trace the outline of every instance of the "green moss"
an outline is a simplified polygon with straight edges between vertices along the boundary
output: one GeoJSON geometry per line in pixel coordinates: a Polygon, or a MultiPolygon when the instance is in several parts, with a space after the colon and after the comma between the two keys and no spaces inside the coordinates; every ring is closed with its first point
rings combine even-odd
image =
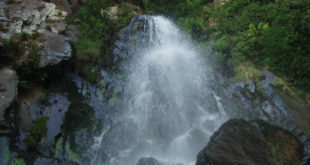
{"type": "Polygon", "coordinates": [[[69,155],[69,159],[74,162],[79,163],[80,163],[80,156],[72,150],[70,144],[68,140],[65,146],[66,153],[69,155]]]}
{"type": "Polygon", "coordinates": [[[24,142],[25,142],[28,148],[33,149],[37,147],[40,143],[42,139],[46,136],[47,131],[47,127],[46,124],[49,118],[45,116],[37,119],[33,121],[32,126],[29,130],[29,135],[25,138],[24,142]]]}
{"type": "Polygon", "coordinates": [[[6,165],[9,159],[10,155],[10,150],[8,145],[5,150],[5,151],[2,162],[3,165],[6,165]]]}
{"type": "Polygon", "coordinates": [[[299,88],[295,88],[290,84],[286,81],[282,79],[279,78],[273,82],[272,85],[274,87],[278,89],[282,92],[283,92],[296,100],[300,102],[305,102],[302,104],[306,104],[310,105],[310,93],[299,88]]]}
{"type": "Polygon", "coordinates": [[[16,157],[15,157],[12,162],[12,165],[26,165],[25,161],[24,160],[24,159],[16,157]]]}
{"type": "Polygon", "coordinates": [[[100,100],[101,98],[102,100],[103,96],[105,89],[104,90],[105,86],[105,82],[106,81],[102,80],[98,82],[97,85],[97,92],[99,96],[100,100]]]}
{"type": "Polygon", "coordinates": [[[117,99],[117,93],[114,89],[112,96],[109,100],[109,104],[113,104],[117,99]]]}
{"type": "Polygon", "coordinates": [[[57,156],[61,155],[61,153],[63,148],[63,144],[64,140],[63,137],[61,137],[57,140],[55,148],[55,154],[56,158],[57,156]]]}

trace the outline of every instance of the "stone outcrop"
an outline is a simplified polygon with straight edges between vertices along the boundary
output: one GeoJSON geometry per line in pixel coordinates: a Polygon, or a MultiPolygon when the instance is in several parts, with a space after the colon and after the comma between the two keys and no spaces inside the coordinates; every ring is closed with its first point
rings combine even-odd
{"type": "Polygon", "coordinates": [[[301,145],[295,137],[290,133],[278,127],[269,124],[261,120],[256,120],[249,122],[244,120],[232,119],[222,125],[212,136],[208,144],[198,155],[196,165],[214,165],[237,164],[262,164],[266,165],[289,164],[298,164],[302,161],[301,145]]]}
{"type": "Polygon", "coordinates": [[[12,101],[13,101],[17,94],[17,88],[18,78],[15,71],[8,68],[3,68],[1,69],[0,70],[0,121],[4,120],[3,119],[3,115],[5,111],[10,105],[12,101]]]}
{"type": "Polygon", "coordinates": [[[48,65],[54,65],[58,63],[63,60],[66,60],[71,57],[71,47],[69,43],[71,40],[70,36],[75,38],[76,33],[76,28],[72,28],[73,24],[69,29],[65,20],[68,14],[72,12],[73,5],[77,5],[77,2],[73,3],[70,8],[70,4],[66,1],[57,4],[51,3],[46,2],[42,0],[26,0],[17,3],[7,4],[4,2],[0,2],[0,39],[4,41],[14,37],[15,35],[23,32],[31,35],[34,34],[40,36],[38,40],[39,45],[41,49],[40,67],[44,67],[48,65]],[[68,38],[66,32],[70,33],[68,38]],[[72,33],[71,29],[75,30],[72,33]]]}

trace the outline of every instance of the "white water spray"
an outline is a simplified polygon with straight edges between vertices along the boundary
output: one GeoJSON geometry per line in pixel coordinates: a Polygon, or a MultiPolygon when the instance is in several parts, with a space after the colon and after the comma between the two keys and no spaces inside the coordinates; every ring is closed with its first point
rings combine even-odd
{"type": "MultiPolygon", "coordinates": [[[[100,136],[96,138],[95,148],[97,153],[105,153],[105,158],[98,158],[98,154],[92,161],[92,164],[123,165],[136,165],[142,157],[146,158],[151,157],[156,159],[160,164],[167,165],[187,165],[194,164],[198,152],[206,145],[211,134],[223,123],[226,118],[224,110],[220,103],[221,99],[210,89],[209,84],[212,75],[208,72],[208,68],[207,64],[199,53],[185,38],[177,27],[169,20],[161,16],[139,16],[140,22],[136,22],[139,29],[143,31],[144,37],[138,38],[134,47],[129,53],[130,59],[123,65],[126,81],[125,90],[122,96],[117,103],[122,114],[114,118],[109,132],[105,130],[100,136]]],[[[140,161],[140,165],[152,165],[144,162],[144,163],[140,161]]],[[[138,35],[138,33],[130,35],[138,35]]]]}

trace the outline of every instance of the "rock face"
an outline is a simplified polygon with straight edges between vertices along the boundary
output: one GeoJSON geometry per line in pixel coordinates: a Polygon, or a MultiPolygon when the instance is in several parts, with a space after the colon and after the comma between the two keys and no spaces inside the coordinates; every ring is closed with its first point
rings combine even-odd
{"type": "Polygon", "coordinates": [[[255,120],[250,123],[244,120],[232,119],[222,125],[219,130],[216,131],[211,138],[207,146],[198,154],[197,158],[196,165],[216,165],[237,164],[241,165],[256,164],[272,165],[283,164],[299,164],[302,158],[301,153],[301,146],[297,139],[291,134],[278,127],[273,126],[261,120],[255,120]]]}
{"type": "Polygon", "coordinates": [[[164,165],[162,164],[157,160],[154,158],[150,157],[148,158],[142,158],[138,161],[137,165],[164,165]]]}
{"type": "Polygon", "coordinates": [[[71,56],[72,49],[71,48],[70,43],[69,45],[70,38],[67,37],[62,35],[58,35],[54,33],[50,32],[45,32],[45,35],[46,41],[42,43],[43,47],[43,51],[42,49],[41,54],[40,60],[39,67],[44,67],[48,65],[54,65],[62,61],[63,60],[68,60],[71,56]]]}
{"type": "Polygon", "coordinates": [[[0,69],[0,121],[4,120],[3,119],[4,110],[9,107],[11,102],[13,101],[17,94],[17,85],[18,79],[15,71],[8,68],[2,68],[4,69],[0,69]]]}
{"type": "MultiPolygon", "coordinates": [[[[26,0],[20,2],[11,4],[7,4],[4,2],[0,2],[0,39],[5,41],[11,38],[20,33],[35,34],[39,36],[39,45],[41,49],[40,67],[44,67],[48,65],[54,65],[58,63],[71,57],[71,47],[69,43],[70,39],[71,36],[75,38],[75,34],[72,34],[72,26],[67,29],[68,26],[64,19],[72,12],[73,5],[69,8],[69,3],[66,1],[57,4],[45,2],[41,0],[26,0]],[[67,37],[66,33],[70,33],[69,35],[70,37],[67,37]]],[[[78,3],[72,3],[75,5],[78,3]]]]}

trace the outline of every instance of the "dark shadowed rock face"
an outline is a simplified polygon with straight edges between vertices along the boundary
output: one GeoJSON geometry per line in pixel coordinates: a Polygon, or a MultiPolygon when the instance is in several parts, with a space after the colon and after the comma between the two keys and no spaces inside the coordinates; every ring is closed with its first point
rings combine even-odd
{"type": "Polygon", "coordinates": [[[164,165],[162,164],[157,160],[154,158],[150,157],[148,158],[142,158],[138,161],[137,165],[164,165]]]}
{"type": "Polygon", "coordinates": [[[261,120],[255,120],[250,123],[244,120],[233,119],[223,124],[212,136],[206,148],[205,148],[198,154],[197,158],[196,165],[226,165],[236,164],[240,165],[259,164],[270,165],[279,164],[299,164],[301,161],[301,145],[294,136],[280,128],[271,125],[261,120]]]}

